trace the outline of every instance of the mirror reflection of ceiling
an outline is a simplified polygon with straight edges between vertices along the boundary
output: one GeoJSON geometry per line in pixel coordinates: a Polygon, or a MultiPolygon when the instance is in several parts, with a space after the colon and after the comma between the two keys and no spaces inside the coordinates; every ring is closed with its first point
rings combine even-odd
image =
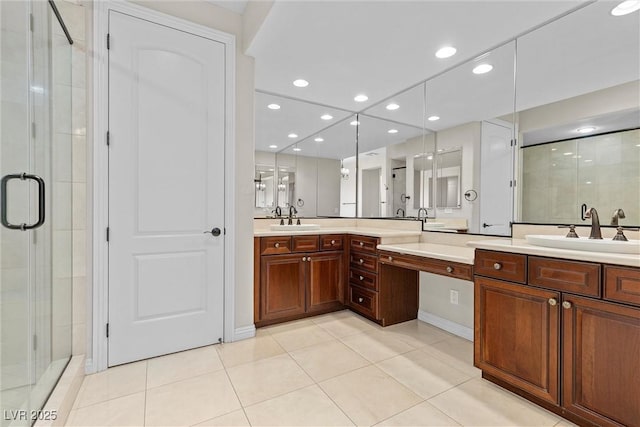
{"type": "Polygon", "coordinates": [[[276,1],[246,52],[256,59],[256,89],[356,111],[364,109],[427,78],[474,57],[481,53],[578,6],[585,1],[539,1],[533,0],[502,1],[276,1]],[[443,44],[457,47],[457,55],[446,59],[437,59],[434,54],[443,44]],[[302,89],[292,85],[293,81],[301,78],[309,81],[310,85],[302,89]],[[369,101],[359,103],[354,101],[354,96],[365,92],[369,101]]]}

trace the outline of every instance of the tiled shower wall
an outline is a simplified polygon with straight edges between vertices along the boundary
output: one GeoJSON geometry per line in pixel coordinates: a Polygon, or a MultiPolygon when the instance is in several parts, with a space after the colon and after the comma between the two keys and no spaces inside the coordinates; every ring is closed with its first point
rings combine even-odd
{"type": "Polygon", "coordinates": [[[86,320],[87,290],[88,283],[86,266],[87,232],[87,107],[86,63],[87,41],[85,27],[85,17],[88,10],[81,1],[63,0],[56,3],[74,42],[71,48],[72,76],[71,80],[72,104],[72,196],[73,216],[72,231],[73,253],[72,274],[73,278],[72,293],[72,355],[78,355],[85,354],[87,345],[87,324],[86,320]]]}

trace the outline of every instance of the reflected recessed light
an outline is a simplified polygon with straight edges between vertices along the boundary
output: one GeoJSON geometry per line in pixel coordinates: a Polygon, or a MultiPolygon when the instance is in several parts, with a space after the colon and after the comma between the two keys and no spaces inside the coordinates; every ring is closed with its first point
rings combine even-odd
{"type": "Polygon", "coordinates": [[[398,133],[398,130],[396,129],[390,129],[389,128],[388,133],[393,134],[398,133]]]}
{"type": "Polygon", "coordinates": [[[432,121],[436,121],[440,119],[440,117],[435,115],[433,116],[429,116],[427,120],[432,121]]]}
{"type": "Polygon", "coordinates": [[[270,145],[269,148],[274,149],[278,148],[278,146],[276,145],[270,145]]]}
{"type": "Polygon", "coordinates": [[[586,181],[586,184],[592,184],[592,182],[590,181],[586,181]]]}
{"type": "Polygon", "coordinates": [[[332,116],[328,114],[325,114],[321,116],[321,119],[324,120],[329,120],[333,119],[333,116],[332,116]]]}
{"type": "Polygon", "coordinates": [[[304,88],[302,87],[307,87],[309,84],[309,82],[303,79],[298,79],[293,82],[293,84],[294,86],[304,88]]]}
{"type": "Polygon", "coordinates": [[[437,152],[441,152],[445,150],[443,149],[438,149],[437,152]]]}
{"type": "Polygon", "coordinates": [[[434,158],[432,157],[434,156],[431,155],[427,156],[428,161],[429,160],[432,160],[434,158]]]}
{"type": "Polygon", "coordinates": [[[557,164],[553,163],[552,166],[555,167],[556,165],[557,164]]]}
{"type": "Polygon", "coordinates": [[[557,151],[557,148],[552,148],[551,151],[557,151]]]}
{"type": "Polygon", "coordinates": [[[316,142],[322,142],[325,140],[321,137],[318,137],[313,140],[316,142]]]}
{"type": "Polygon", "coordinates": [[[355,120],[351,122],[350,121],[350,125],[355,126],[359,125],[360,123],[359,121],[355,120]]]}
{"type": "Polygon", "coordinates": [[[640,144],[637,144],[636,147],[640,147],[640,144]]]}
{"type": "Polygon", "coordinates": [[[594,161],[591,159],[586,159],[585,162],[586,163],[594,161]]]}
{"type": "Polygon", "coordinates": [[[571,152],[567,152],[563,153],[563,155],[568,156],[574,154],[571,152]]]}
{"type": "Polygon", "coordinates": [[[273,103],[271,105],[270,103],[267,107],[272,110],[279,110],[281,108],[280,105],[273,103]]]}
{"type": "Polygon", "coordinates": [[[472,70],[474,74],[483,74],[488,72],[492,70],[493,66],[487,63],[483,63],[478,65],[472,70]]]}
{"type": "Polygon", "coordinates": [[[457,52],[456,48],[450,46],[447,46],[440,48],[435,54],[436,57],[441,59],[448,58],[452,56],[457,52]]]}
{"type": "Polygon", "coordinates": [[[269,171],[274,171],[274,169],[272,168],[270,168],[269,171]]]}
{"type": "Polygon", "coordinates": [[[281,172],[285,172],[288,170],[285,168],[281,168],[280,170],[281,172]]]}
{"type": "Polygon", "coordinates": [[[400,106],[398,104],[394,103],[391,103],[386,106],[387,111],[388,110],[392,110],[390,111],[397,110],[400,106]]]}
{"type": "Polygon", "coordinates": [[[368,100],[368,96],[367,96],[363,94],[360,94],[354,97],[354,101],[359,102],[364,102],[368,100]]]}
{"type": "Polygon", "coordinates": [[[586,126],[588,127],[583,127],[576,129],[576,132],[584,134],[584,133],[588,133],[592,132],[596,130],[596,127],[592,126],[586,126]]]}
{"type": "Polygon", "coordinates": [[[613,9],[612,8],[611,14],[614,16],[622,16],[631,13],[635,11],[640,10],[640,0],[628,0],[621,3],[613,9]]]}
{"type": "Polygon", "coordinates": [[[301,152],[301,148],[295,147],[294,146],[293,151],[299,152],[300,150],[301,152]]]}
{"type": "Polygon", "coordinates": [[[260,173],[261,175],[267,173],[264,171],[259,171],[259,175],[260,173]]]}
{"type": "Polygon", "coordinates": [[[288,137],[291,138],[297,138],[298,136],[298,135],[294,133],[292,133],[288,134],[288,137]]]}

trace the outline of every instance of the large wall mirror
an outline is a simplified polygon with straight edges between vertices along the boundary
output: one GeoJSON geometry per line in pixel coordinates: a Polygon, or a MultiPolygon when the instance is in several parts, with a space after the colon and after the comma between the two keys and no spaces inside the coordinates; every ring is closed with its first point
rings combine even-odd
{"type": "Polygon", "coordinates": [[[284,213],[295,208],[299,216],[415,218],[428,218],[424,227],[443,227],[457,231],[504,236],[510,235],[512,222],[558,224],[583,223],[584,207],[596,207],[607,220],[613,209],[623,209],[626,215],[621,224],[640,225],[640,46],[638,14],[611,16],[609,2],[594,2],[448,69],[370,107],[357,112],[259,92],[256,96],[255,216],[270,216],[278,205],[284,213]]]}
{"type": "Polygon", "coordinates": [[[584,218],[585,209],[594,207],[599,211],[601,224],[609,224],[612,212],[620,208],[626,213],[621,225],[640,225],[640,93],[640,38],[638,34],[638,13],[615,17],[610,13],[612,5],[608,2],[596,2],[526,35],[518,39],[518,94],[517,101],[520,148],[518,214],[519,221],[537,223],[568,224],[588,223],[584,218]]]}

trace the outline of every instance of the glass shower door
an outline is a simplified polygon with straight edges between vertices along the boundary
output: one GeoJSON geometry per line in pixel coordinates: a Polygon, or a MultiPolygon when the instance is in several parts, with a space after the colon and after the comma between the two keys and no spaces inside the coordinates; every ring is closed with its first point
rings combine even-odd
{"type": "Polygon", "coordinates": [[[2,2],[0,6],[0,20],[2,27],[0,42],[0,131],[0,161],[2,225],[0,229],[0,404],[2,412],[2,425],[30,425],[52,391],[70,357],[71,349],[71,120],[71,68],[69,43],[56,30],[57,22],[48,3],[39,1],[2,2]]]}

